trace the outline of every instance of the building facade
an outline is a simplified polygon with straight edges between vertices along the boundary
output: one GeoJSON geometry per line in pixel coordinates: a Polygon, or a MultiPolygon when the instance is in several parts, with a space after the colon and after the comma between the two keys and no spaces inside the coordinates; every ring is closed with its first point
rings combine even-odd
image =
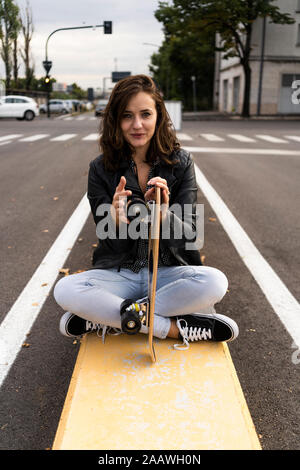
{"type": "MultiPolygon", "coordinates": [[[[290,25],[281,25],[270,23],[267,18],[264,26],[264,20],[260,17],[253,23],[252,48],[250,63],[252,74],[250,104],[250,114],[272,115],[281,114],[300,114],[300,92],[297,93],[297,88],[300,89],[300,0],[276,0],[277,4],[283,13],[288,13],[295,19],[295,23],[290,25]]],[[[217,51],[215,65],[214,107],[220,111],[240,114],[242,110],[244,90],[244,73],[237,57],[224,60],[221,53],[217,51]]],[[[220,39],[217,34],[216,43],[220,44],[220,39]]]]}
{"type": "Polygon", "coordinates": [[[67,92],[67,84],[63,83],[55,82],[52,84],[52,90],[56,92],[67,92]]]}

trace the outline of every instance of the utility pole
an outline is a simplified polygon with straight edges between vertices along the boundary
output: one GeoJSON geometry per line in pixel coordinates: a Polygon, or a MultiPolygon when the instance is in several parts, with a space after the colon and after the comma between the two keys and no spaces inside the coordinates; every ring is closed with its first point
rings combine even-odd
{"type": "Polygon", "coordinates": [[[193,109],[195,113],[197,111],[196,96],[196,78],[195,76],[191,76],[191,79],[193,83],[193,109]]]}
{"type": "Polygon", "coordinates": [[[98,25],[82,26],[74,27],[60,28],[53,31],[48,37],[46,41],[45,52],[45,60],[43,61],[43,65],[46,72],[45,83],[48,89],[47,90],[47,111],[48,119],[50,116],[49,100],[50,94],[50,86],[51,86],[49,73],[52,66],[52,62],[48,60],[48,42],[51,36],[55,33],[59,31],[63,31],[79,29],[90,29],[90,28],[94,29],[99,27],[103,27],[104,29],[104,34],[112,34],[112,21],[104,21],[102,25],[98,25]]]}

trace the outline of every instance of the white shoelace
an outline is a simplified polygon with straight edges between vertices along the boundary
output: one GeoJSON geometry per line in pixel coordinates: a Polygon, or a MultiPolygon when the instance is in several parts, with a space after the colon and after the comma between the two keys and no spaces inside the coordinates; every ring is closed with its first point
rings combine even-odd
{"type": "Polygon", "coordinates": [[[121,330],[117,328],[109,327],[100,323],[95,323],[87,320],[86,323],[86,329],[89,331],[97,330],[97,336],[101,337],[104,344],[105,340],[105,336],[106,334],[113,335],[118,335],[122,333],[122,331],[121,330]],[[102,334],[100,334],[101,329],[102,330],[102,334]]]}
{"type": "Polygon", "coordinates": [[[178,319],[176,323],[183,340],[183,344],[175,344],[173,349],[181,350],[185,350],[189,348],[189,341],[208,340],[212,338],[212,334],[211,329],[209,329],[198,327],[188,327],[186,320],[182,319],[178,319]],[[181,322],[185,324],[183,327],[181,324],[181,322]]]}

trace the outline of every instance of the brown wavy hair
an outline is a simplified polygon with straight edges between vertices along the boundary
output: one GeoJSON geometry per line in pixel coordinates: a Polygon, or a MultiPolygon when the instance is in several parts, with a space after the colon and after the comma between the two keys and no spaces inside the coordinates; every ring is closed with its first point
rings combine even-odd
{"type": "Polygon", "coordinates": [[[170,158],[172,153],[180,147],[176,134],[167,111],[161,94],[152,79],[148,76],[142,74],[127,77],[119,81],[115,86],[103,114],[103,118],[100,127],[100,149],[103,154],[105,168],[113,171],[119,168],[120,163],[125,159],[130,160],[134,150],[132,146],[124,139],[120,124],[124,112],[130,99],[139,92],[145,92],[149,94],[155,102],[157,114],[156,128],[148,149],[146,156],[146,161],[151,164],[155,161],[157,157],[166,164],[171,165],[175,164],[177,160],[173,158],[170,158]]]}

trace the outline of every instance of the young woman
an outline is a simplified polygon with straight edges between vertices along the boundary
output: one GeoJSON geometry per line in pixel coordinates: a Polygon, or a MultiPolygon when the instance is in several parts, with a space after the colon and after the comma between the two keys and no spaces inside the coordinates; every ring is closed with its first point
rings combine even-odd
{"type": "MultiPolygon", "coordinates": [[[[121,332],[120,307],[125,299],[132,299],[141,305],[147,296],[148,284],[147,251],[149,242],[145,236],[131,236],[127,210],[127,199],[136,198],[148,201],[154,198],[155,185],[161,188],[161,227],[168,227],[167,236],[161,236],[157,283],[154,326],[154,335],[161,339],[168,337],[181,340],[182,344],[174,344],[175,348],[188,348],[190,341],[231,341],[238,336],[238,326],[233,320],[223,315],[215,313],[214,305],[221,301],[227,290],[228,284],[226,276],[216,268],[202,266],[199,249],[187,245],[195,234],[197,191],[193,161],[189,153],[181,149],[174,132],[161,95],[150,77],[143,75],[136,75],[123,79],[115,85],[103,117],[100,143],[102,154],[90,163],[88,182],[88,196],[100,243],[94,252],[92,269],[62,278],[55,286],[54,296],[58,304],[67,311],[60,320],[60,333],[70,337],[79,336],[95,329],[103,332],[121,332]],[[116,229],[103,236],[103,221],[116,229]],[[182,216],[171,209],[173,205],[182,209],[182,216]],[[184,217],[184,208],[188,208],[189,217],[184,217]],[[109,206],[109,212],[101,210],[109,206]]],[[[143,325],[140,331],[145,334],[148,328],[143,325]]]]}

